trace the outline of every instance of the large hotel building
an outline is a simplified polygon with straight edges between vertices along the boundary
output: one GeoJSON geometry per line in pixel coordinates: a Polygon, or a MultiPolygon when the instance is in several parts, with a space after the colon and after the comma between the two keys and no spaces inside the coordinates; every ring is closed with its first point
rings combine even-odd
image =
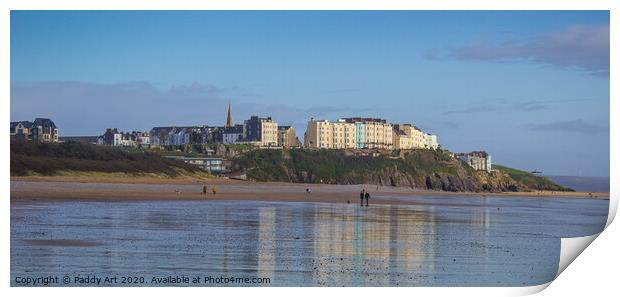
{"type": "Polygon", "coordinates": [[[425,133],[421,130],[414,126],[409,124],[395,125],[388,123],[383,119],[354,117],[355,118],[343,118],[336,121],[318,120],[311,119],[308,124],[304,139],[304,146],[310,148],[341,149],[404,149],[427,148],[438,148],[437,139],[435,135],[425,133]]]}
{"type": "Polygon", "coordinates": [[[278,146],[278,124],[273,121],[271,117],[264,118],[260,118],[257,116],[251,116],[249,120],[244,121],[243,129],[244,137],[243,141],[251,143],[255,143],[259,146],[265,147],[270,146],[278,146]]]}

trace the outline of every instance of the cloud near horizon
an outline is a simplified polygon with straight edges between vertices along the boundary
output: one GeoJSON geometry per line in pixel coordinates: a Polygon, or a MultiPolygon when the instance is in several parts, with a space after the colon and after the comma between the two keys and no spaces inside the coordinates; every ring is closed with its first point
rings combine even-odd
{"type": "Polygon", "coordinates": [[[531,131],[554,132],[567,132],[587,134],[594,134],[603,133],[609,131],[609,127],[602,126],[585,122],[581,119],[576,120],[560,121],[538,124],[529,124],[525,126],[531,131]]]}
{"type": "Polygon", "coordinates": [[[339,114],[343,112],[360,112],[369,110],[364,108],[351,108],[340,106],[313,106],[305,108],[280,104],[262,104],[242,101],[244,97],[257,95],[247,95],[252,93],[239,87],[224,88],[208,84],[195,83],[187,85],[173,86],[167,89],[161,89],[152,83],[143,81],[109,84],[69,81],[53,81],[36,83],[11,83],[11,121],[32,120],[36,117],[51,117],[61,129],[61,135],[100,135],[107,127],[115,127],[124,131],[139,130],[147,130],[155,126],[223,125],[226,118],[227,105],[231,103],[233,111],[233,118],[236,123],[241,123],[251,115],[271,116],[280,124],[286,125],[291,124],[297,128],[299,136],[304,134],[301,129],[305,130],[305,123],[298,120],[339,114]]]}
{"type": "Polygon", "coordinates": [[[472,104],[463,108],[451,109],[444,112],[445,115],[462,114],[481,113],[490,112],[509,111],[530,112],[551,109],[554,104],[563,104],[573,102],[588,101],[588,99],[562,100],[533,100],[511,103],[509,103],[502,99],[495,100],[482,103],[472,104]]]}
{"type": "Polygon", "coordinates": [[[580,71],[593,75],[608,77],[610,70],[610,25],[600,25],[598,26],[573,26],[561,31],[550,32],[540,36],[531,41],[509,41],[499,44],[494,44],[482,41],[473,42],[468,45],[452,48],[442,51],[435,49],[429,49],[425,54],[425,58],[430,60],[450,58],[460,60],[470,60],[504,62],[520,61],[553,66],[580,71]]]}

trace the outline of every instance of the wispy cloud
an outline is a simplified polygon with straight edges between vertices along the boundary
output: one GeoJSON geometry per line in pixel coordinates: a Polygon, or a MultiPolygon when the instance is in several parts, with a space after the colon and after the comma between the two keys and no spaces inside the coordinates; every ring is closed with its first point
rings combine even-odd
{"type": "Polygon", "coordinates": [[[443,58],[451,58],[459,60],[474,60],[503,62],[508,61],[523,61],[554,66],[581,71],[592,75],[609,76],[610,66],[610,25],[600,25],[598,26],[572,26],[562,31],[550,32],[530,41],[506,41],[500,44],[495,44],[483,41],[472,42],[471,44],[459,47],[451,48],[441,52],[437,49],[431,49],[425,53],[425,57],[431,60],[443,58]]]}
{"type": "Polygon", "coordinates": [[[494,112],[500,110],[500,106],[480,105],[478,106],[470,106],[465,108],[449,110],[445,112],[443,113],[447,115],[454,114],[466,114],[477,113],[494,112]]]}
{"type": "Polygon", "coordinates": [[[452,109],[446,111],[443,113],[447,115],[454,114],[470,114],[475,113],[498,112],[510,111],[531,112],[551,109],[554,104],[563,104],[573,102],[590,101],[587,99],[563,100],[533,100],[510,103],[500,99],[495,100],[490,100],[486,102],[480,102],[469,105],[465,107],[452,109]]]}
{"type": "Polygon", "coordinates": [[[531,131],[554,132],[568,132],[586,134],[594,134],[603,133],[609,131],[609,127],[588,123],[580,119],[575,120],[550,122],[551,123],[529,124],[525,126],[531,131]]]}
{"type": "Polygon", "coordinates": [[[528,101],[526,102],[513,104],[512,107],[517,110],[522,111],[533,111],[550,109],[549,105],[549,102],[537,101],[528,101]]]}

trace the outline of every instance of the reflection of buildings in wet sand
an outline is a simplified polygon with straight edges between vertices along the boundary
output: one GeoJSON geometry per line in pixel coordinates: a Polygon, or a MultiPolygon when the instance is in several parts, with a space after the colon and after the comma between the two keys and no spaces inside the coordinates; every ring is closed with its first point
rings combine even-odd
{"type": "MultiPolygon", "coordinates": [[[[493,245],[491,234],[491,228],[492,222],[490,214],[490,207],[486,207],[482,208],[477,208],[471,211],[471,214],[469,222],[471,226],[471,232],[469,237],[472,242],[472,245],[478,247],[482,250],[480,256],[483,260],[482,262],[484,271],[488,271],[493,269],[493,265],[490,260],[491,255],[488,247],[493,245]]],[[[488,198],[484,199],[488,201],[488,198]]]]}
{"type": "Polygon", "coordinates": [[[278,285],[289,286],[294,286],[306,282],[311,278],[312,266],[314,259],[313,252],[314,218],[314,206],[303,205],[300,209],[287,208],[277,208],[276,228],[276,244],[275,248],[277,252],[275,263],[278,285]],[[278,272],[283,270],[285,271],[285,277],[278,272]]]}
{"type": "Polygon", "coordinates": [[[489,208],[487,207],[483,207],[485,208],[475,208],[468,212],[471,214],[469,218],[469,223],[472,225],[479,225],[483,227],[484,228],[478,229],[483,231],[485,233],[490,226],[489,208]]]}
{"type": "Polygon", "coordinates": [[[363,247],[361,256],[363,265],[360,267],[356,267],[356,271],[367,275],[367,283],[372,284],[389,284],[390,261],[391,243],[390,233],[392,220],[389,206],[375,206],[371,209],[363,209],[358,220],[363,225],[361,237],[357,239],[363,241],[363,247]]]}
{"type": "MultiPolygon", "coordinates": [[[[136,244],[126,245],[108,245],[112,247],[123,248],[120,252],[123,258],[121,263],[131,271],[140,270],[155,267],[162,269],[161,255],[164,251],[174,253],[174,264],[167,268],[168,271],[176,271],[181,268],[188,270],[219,272],[224,274],[237,273],[238,267],[242,267],[254,259],[250,251],[256,250],[252,244],[238,244],[237,239],[243,235],[230,231],[242,227],[239,220],[233,219],[251,213],[248,209],[219,208],[207,207],[199,210],[185,206],[174,206],[163,209],[153,209],[133,208],[125,211],[123,207],[110,208],[123,212],[121,218],[113,218],[110,222],[123,222],[123,225],[110,228],[110,232],[120,232],[118,238],[135,238],[139,240],[136,244]],[[140,238],[157,237],[161,240],[140,240],[140,238]],[[183,215],[173,215],[177,211],[183,211],[183,215]]],[[[122,267],[123,265],[117,264],[110,267],[122,267]]],[[[117,238],[114,234],[106,237],[117,238]]],[[[112,256],[118,251],[111,251],[112,256]]]]}
{"type": "MultiPolygon", "coordinates": [[[[471,240],[476,242],[482,244],[481,240],[485,240],[484,241],[485,246],[491,243],[489,242],[491,227],[490,207],[485,207],[483,208],[477,208],[470,211],[469,224],[471,226],[470,230],[470,236],[471,240]]],[[[485,253],[488,251],[485,249],[485,253]]]]}
{"type": "Polygon", "coordinates": [[[274,207],[259,207],[259,214],[258,238],[257,249],[257,277],[264,278],[266,277],[274,280],[275,256],[275,250],[276,240],[275,236],[276,226],[276,211],[274,207]]]}
{"type": "Polygon", "coordinates": [[[225,228],[218,228],[216,237],[217,239],[215,244],[219,252],[213,257],[217,259],[217,267],[219,267],[223,273],[229,273],[235,270],[239,262],[247,261],[249,259],[244,259],[245,255],[236,251],[237,249],[241,250],[245,249],[249,250],[248,247],[241,246],[236,243],[234,237],[230,235],[227,231],[238,227],[239,222],[234,220],[244,210],[225,208],[218,211],[209,211],[207,217],[211,224],[221,225],[225,228]]]}
{"type": "Polygon", "coordinates": [[[393,282],[398,282],[402,279],[406,280],[408,284],[415,284],[425,278],[412,278],[418,271],[432,272],[435,268],[435,222],[433,206],[430,206],[431,209],[422,211],[405,208],[397,208],[393,213],[395,228],[395,233],[392,237],[393,243],[393,268],[401,278],[394,279],[393,282]]]}
{"type": "Polygon", "coordinates": [[[347,207],[339,209],[317,206],[315,224],[314,244],[315,266],[313,270],[313,276],[318,284],[360,285],[403,283],[396,279],[390,278],[396,275],[404,279],[411,273],[421,269],[428,271],[434,269],[435,243],[435,224],[432,212],[424,211],[416,211],[406,208],[378,206],[371,208],[355,208],[347,207]]]}
{"type": "Polygon", "coordinates": [[[507,263],[498,262],[507,259],[496,249],[490,248],[497,244],[497,238],[506,236],[502,234],[492,234],[493,223],[491,218],[491,213],[496,207],[492,207],[489,213],[489,207],[473,206],[449,207],[440,207],[435,212],[440,223],[436,225],[436,232],[439,236],[439,241],[435,248],[437,256],[436,266],[437,282],[442,283],[449,279],[453,279],[454,275],[459,275],[462,280],[472,281],[478,279],[482,283],[489,280],[483,278],[502,271],[507,263]]]}
{"type": "Polygon", "coordinates": [[[351,283],[351,257],[353,250],[354,227],[353,216],[353,209],[348,207],[341,208],[337,205],[326,207],[321,205],[317,205],[314,210],[315,214],[314,223],[313,246],[314,250],[313,277],[318,285],[333,284],[347,284],[351,283]]]}

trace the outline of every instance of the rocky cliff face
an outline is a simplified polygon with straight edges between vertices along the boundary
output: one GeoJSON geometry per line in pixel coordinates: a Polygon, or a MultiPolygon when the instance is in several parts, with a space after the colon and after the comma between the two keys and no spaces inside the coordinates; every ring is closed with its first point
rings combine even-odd
{"type": "MultiPolygon", "coordinates": [[[[489,173],[476,171],[461,161],[452,157],[451,152],[438,150],[417,150],[386,152],[376,152],[325,150],[297,150],[255,150],[247,152],[233,159],[232,170],[240,172],[246,172],[249,178],[261,181],[271,181],[336,184],[374,184],[384,186],[409,187],[413,188],[450,191],[493,192],[535,190],[531,186],[513,178],[507,173],[499,171],[489,173]]],[[[536,189],[567,190],[555,184],[544,182],[537,183],[536,189]]],[[[532,177],[537,179],[542,177],[532,177]]]]}

